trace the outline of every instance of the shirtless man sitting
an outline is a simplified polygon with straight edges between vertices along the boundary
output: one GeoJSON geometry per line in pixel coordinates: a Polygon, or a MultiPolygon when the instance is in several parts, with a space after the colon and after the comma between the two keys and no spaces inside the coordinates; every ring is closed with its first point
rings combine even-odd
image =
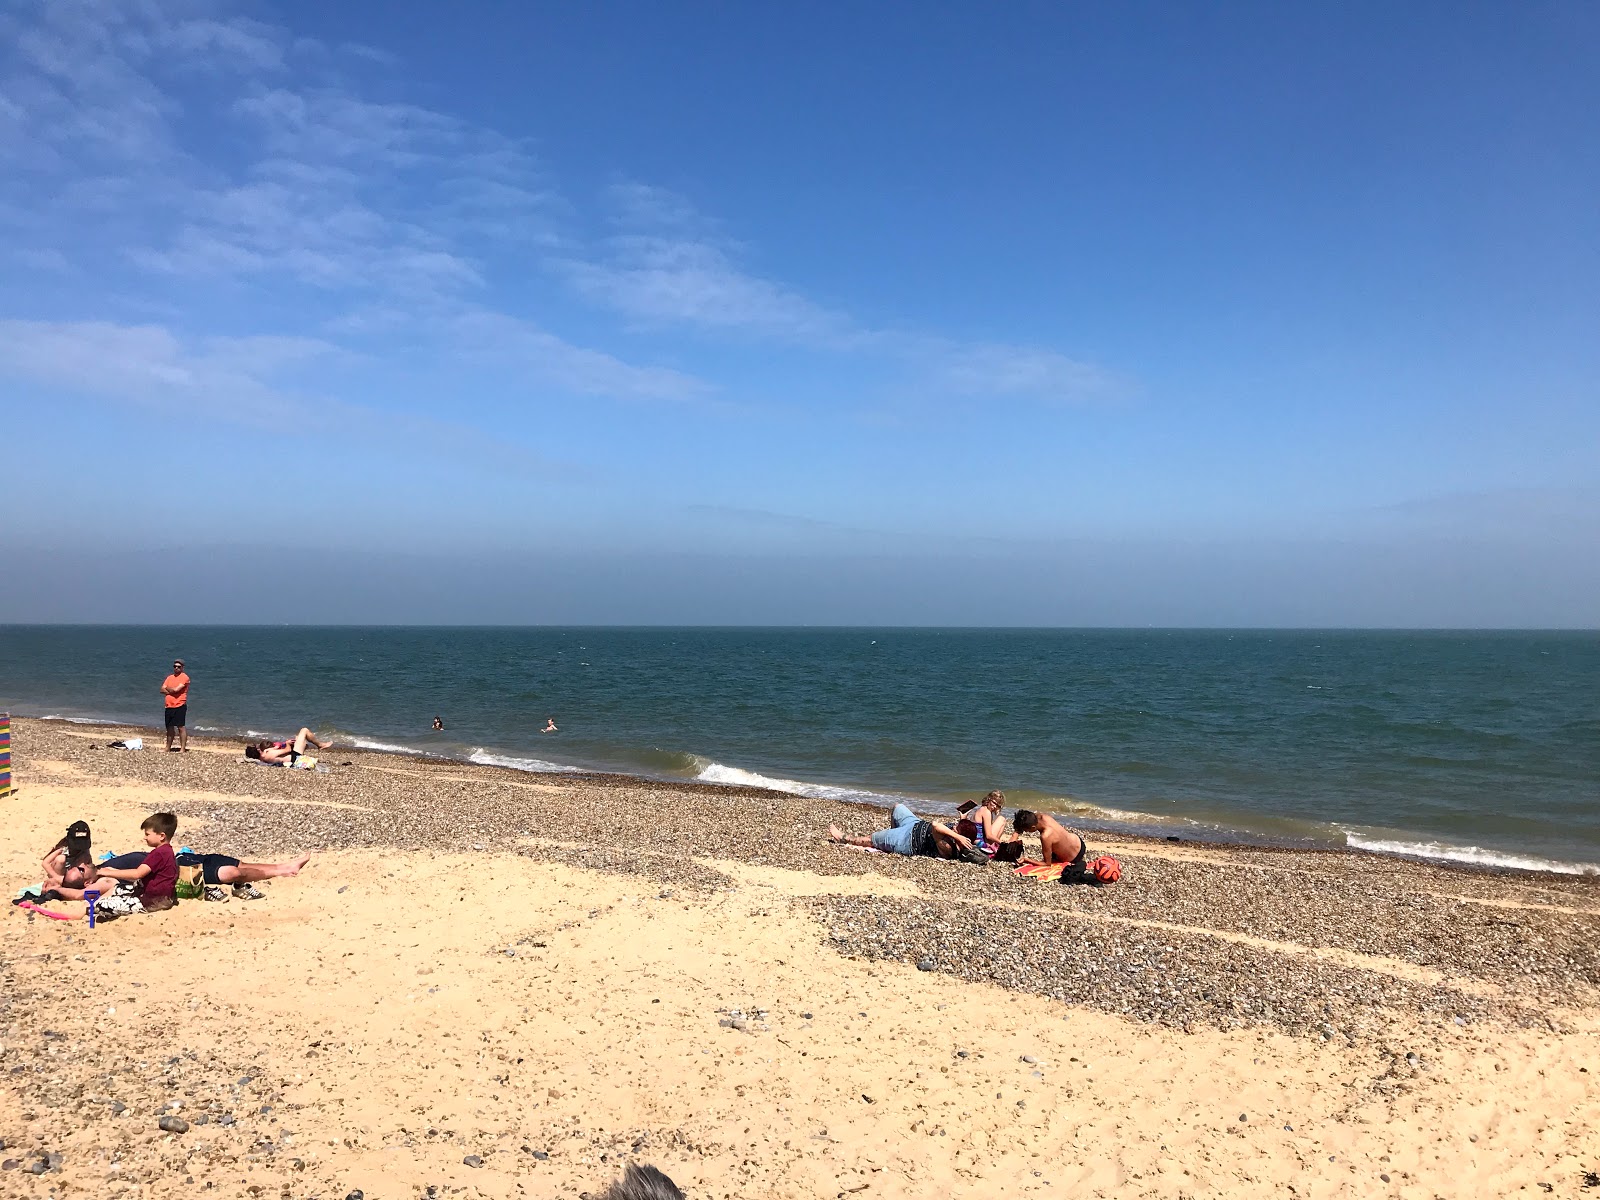
{"type": "Polygon", "coordinates": [[[1020,833],[1038,832],[1041,840],[1043,865],[1064,864],[1065,868],[1059,879],[1060,883],[1087,882],[1092,880],[1086,869],[1087,847],[1081,836],[1066,828],[1053,815],[1018,809],[1012,820],[1013,827],[1020,833]]]}

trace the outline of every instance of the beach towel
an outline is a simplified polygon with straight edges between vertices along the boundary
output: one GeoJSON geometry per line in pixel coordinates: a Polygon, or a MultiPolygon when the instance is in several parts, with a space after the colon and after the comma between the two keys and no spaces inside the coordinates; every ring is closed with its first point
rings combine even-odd
{"type": "Polygon", "coordinates": [[[1047,866],[1039,863],[1023,863],[1016,868],[1015,873],[1039,882],[1056,882],[1069,864],[1055,863],[1047,866]]]}

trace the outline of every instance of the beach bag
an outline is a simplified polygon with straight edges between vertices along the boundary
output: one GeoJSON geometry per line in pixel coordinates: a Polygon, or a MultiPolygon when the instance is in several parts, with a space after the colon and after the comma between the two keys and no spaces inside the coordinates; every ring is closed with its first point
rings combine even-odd
{"type": "Polygon", "coordinates": [[[199,899],[203,896],[204,886],[203,867],[198,864],[193,865],[179,865],[175,888],[175,895],[178,900],[199,899]]]}
{"type": "Polygon", "coordinates": [[[1087,866],[1087,873],[1097,885],[1106,885],[1116,883],[1121,877],[1121,866],[1117,859],[1108,855],[1102,855],[1091,861],[1087,866]]]}

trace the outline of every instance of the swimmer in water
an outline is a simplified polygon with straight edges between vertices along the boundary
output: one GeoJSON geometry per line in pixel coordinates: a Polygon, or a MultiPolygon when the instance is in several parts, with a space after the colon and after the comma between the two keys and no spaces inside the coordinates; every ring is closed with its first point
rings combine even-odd
{"type": "Polygon", "coordinates": [[[432,723],[432,729],[435,731],[443,731],[444,727],[444,724],[441,717],[436,715],[432,723]]]}
{"type": "Polygon", "coordinates": [[[553,733],[558,731],[555,723],[552,717],[547,717],[547,724],[541,729],[540,733],[553,733]]]}

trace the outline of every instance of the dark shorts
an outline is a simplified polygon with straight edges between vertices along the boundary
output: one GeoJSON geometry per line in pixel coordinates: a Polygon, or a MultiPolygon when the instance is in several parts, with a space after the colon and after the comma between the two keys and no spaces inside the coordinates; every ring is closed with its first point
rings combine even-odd
{"type": "Polygon", "coordinates": [[[165,712],[165,727],[169,729],[186,727],[187,704],[174,707],[166,707],[165,712]]]}
{"type": "Polygon", "coordinates": [[[1058,883],[1065,885],[1079,883],[1085,883],[1098,886],[1098,881],[1087,870],[1087,842],[1080,836],[1080,851],[1073,861],[1067,865],[1058,879],[1058,883]]]}
{"type": "MultiPolygon", "coordinates": [[[[178,866],[202,865],[204,882],[210,885],[220,884],[218,873],[222,867],[236,867],[241,863],[237,858],[216,854],[199,854],[186,853],[175,855],[178,866]]],[[[117,870],[128,870],[141,866],[148,852],[128,852],[97,865],[117,870]]]]}

